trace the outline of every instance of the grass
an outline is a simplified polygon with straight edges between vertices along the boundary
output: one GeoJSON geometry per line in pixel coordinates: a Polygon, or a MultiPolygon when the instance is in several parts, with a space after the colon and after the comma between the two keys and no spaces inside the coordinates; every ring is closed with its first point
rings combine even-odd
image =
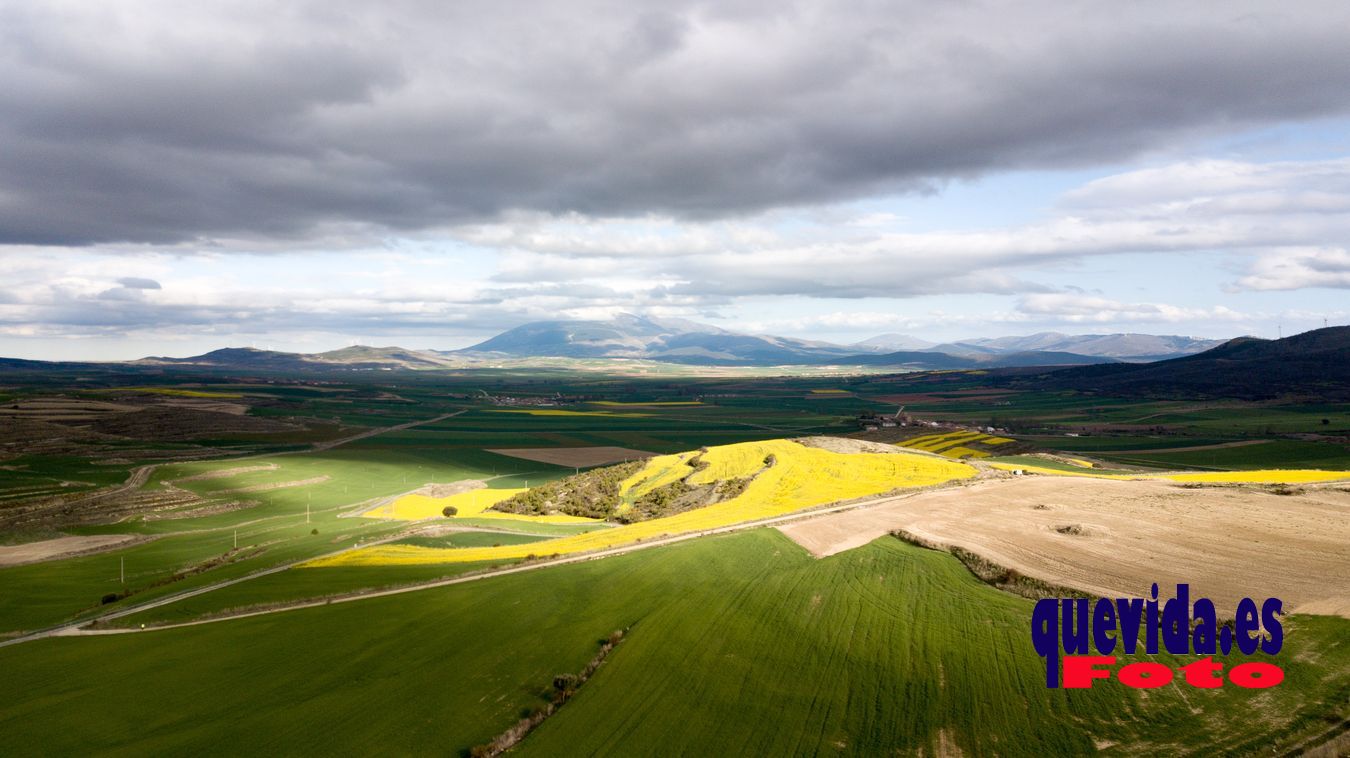
{"type": "MultiPolygon", "coordinates": [[[[147,491],[161,490],[165,481],[208,499],[206,504],[244,499],[256,503],[250,507],[177,519],[138,521],[66,529],[73,533],[125,533],[157,537],[152,541],[103,553],[52,562],[0,568],[0,633],[36,629],[99,612],[104,594],[132,593],[111,608],[134,603],[351,547],[361,541],[390,535],[405,527],[402,523],[373,519],[339,518],[341,514],[369,500],[394,496],[430,482],[449,482],[511,472],[523,473],[543,465],[477,451],[357,449],[343,448],[315,454],[177,464],[161,467],[145,486],[147,491]],[[329,477],[323,483],[230,495],[231,489],[321,477],[329,477]],[[177,481],[188,477],[239,468],[252,470],[215,478],[177,481]],[[126,583],[119,581],[125,563],[126,583]]],[[[512,475],[496,481],[507,486],[521,482],[512,475]]],[[[531,477],[544,480],[549,475],[536,471],[531,477]]],[[[565,470],[544,466],[559,475],[565,470]]]]}
{"type": "Polygon", "coordinates": [[[1342,718],[1350,671],[1350,620],[1293,616],[1280,662],[1288,674],[1281,687],[1259,695],[1238,689],[1137,692],[1106,681],[1087,691],[1048,690],[1029,638],[1031,602],[983,586],[951,556],[888,539],[819,561],[773,530],[757,530],[622,556],[395,596],[146,634],[52,639],[0,649],[0,670],[6,671],[6,708],[0,712],[0,754],[27,754],[37,744],[50,753],[340,754],[457,753],[490,739],[544,701],[555,674],[580,671],[609,632],[632,626],[624,641],[570,702],[519,745],[521,755],[748,755],[936,753],[941,744],[973,754],[1034,755],[1091,753],[1098,741],[1124,744],[1143,754],[1277,749],[1342,718]]]}
{"type": "Polygon", "coordinates": [[[1259,442],[1255,444],[1205,450],[1125,453],[1103,452],[1098,455],[1104,459],[1130,465],[1180,469],[1226,469],[1230,470],[1284,468],[1350,469],[1350,446],[1341,443],[1278,439],[1259,442]]]}

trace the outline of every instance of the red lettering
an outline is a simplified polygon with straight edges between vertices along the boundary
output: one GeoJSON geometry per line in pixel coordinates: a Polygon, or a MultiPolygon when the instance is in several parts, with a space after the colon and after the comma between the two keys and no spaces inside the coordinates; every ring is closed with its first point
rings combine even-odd
{"type": "Polygon", "coordinates": [[[1099,670],[1094,667],[1115,665],[1116,656],[1066,656],[1063,660],[1063,687],[1068,688],[1092,688],[1092,679],[1101,678],[1109,678],[1111,672],[1104,670],[1099,670]]]}
{"type": "Polygon", "coordinates": [[[1143,661],[1129,664],[1120,669],[1116,676],[1124,685],[1136,688],[1154,688],[1163,686],[1171,682],[1174,677],[1172,670],[1168,666],[1155,662],[1143,661]]]}
{"type": "Polygon", "coordinates": [[[1229,681],[1241,687],[1248,688],[1265,688],[1277,685],[1284,680],[1284,673],[1282,669],[1272,664],[1260,662],[1248,662],[1233,667],[1228,674],[1229,681]]]}
{"type": "Polygon", "coordinates": [[[1185,666],[1181,669],[1185,675],[1185,680],[1189,685],[1200,688],[1218,688],[1223,686],[1223,679],[1219,672],[1223,671],[1223,664],[1214,662],[1212,658],[1206,657],[1185,666]]]}

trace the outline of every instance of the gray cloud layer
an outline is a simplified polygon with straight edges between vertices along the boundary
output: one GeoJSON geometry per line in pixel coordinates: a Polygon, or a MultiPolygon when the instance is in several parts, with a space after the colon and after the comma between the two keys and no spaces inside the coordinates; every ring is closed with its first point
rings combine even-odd
{"type": "Polygon", "coordinates": [[[270,240],[422,229],[487,220],[508,209],[613,216],[649,213],[708,218],[889,191],[922,190],[944,179],[1009,168],[1073,166],[1120,159],[1182,140],[1270,122],[1350,111],[1349,5],[1339,2],[1190,4],[918,3],[463,2],[314,3],[0,2],[0,244],[79,245],[118,242],[170,243],[211,238],[270,240]]]}

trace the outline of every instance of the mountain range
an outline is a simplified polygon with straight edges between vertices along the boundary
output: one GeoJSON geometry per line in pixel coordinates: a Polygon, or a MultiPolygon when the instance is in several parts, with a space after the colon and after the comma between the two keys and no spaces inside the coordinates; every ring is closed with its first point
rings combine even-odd
{"type": "MultiPolygon", "coordinates": [[[[320,353],[296,353],[246,348],[224,348],[188,358],[147,357],[122,366],[174,366],[258,371],[411,370],[465,367],[506,360],[527,360],[533,358],[636,359],[693,365],[746,366],[812,365],[869,366],[910,370],[1066,366],[1152,361],[1191,355],[1224,343],[1218,340],[1137,334],[1069,335],[1047,332],[1024,336],[975,339],[939,344],[902,334],[886,334],[849,345],[768,335],[743,334],[682,319],[660,319],[624,314],[610,320],[562,320],[529,322],[462,350],[412,350],[399,347],[354,346],[320,353]]],[[[16,370],[27,362],[1,361],[16,370]]]]}
{"type": "Polygon", "coordinates": [[[544,321],[528,323],[456,353],[515,357],[636,358],[680,363],[726,365],[762,365],[834,363],[927,368],[959,368],[1046,365],[1076,365],[1122,361],[1148,361],[1193,354],[1218,345],[1223,341],[1139,334],[1071,335],[1048,332],[1019,337],[983,338],[940,345],[904,334],[886,334],[848,345],[763,335],[742,334],[686,320],[658,319],[624,314],[609,321],[585,320],[544,321]]]}
{"type": "Polygon", "coordinates": [[[1300,395],[1321,402],[1350,400],[1350,326],[1318,329],[1277,340],[1240,337],[1198,354],[1153,363],[1086,366],[1051,371],[1032,381],[1038,388],[1084,390],[1112,396],[1187,397],[1217,397],[1257,400],[1300,395]]]}
{"type": "Polygon", "coordinates": [[[1028,389],[1066,390],[1115,396],[1266,399],[1276,397],[1304,397],[1327,401],[1350,400],[1350,327],[1329,327],[1277,340],[1241,337],[1219,343],[1203,351],[1150,362],[1127,362],[1138,355],[1108,356],[1020,348],[1069,346],[1100,352],[1151,349],[1193,350],[1212,341],[1133,334],[1072,336],[1048,334],[960,342],[988,352],[961,355],[938,351],[940,344],[925,350],[883,351],[903,335],[890,335],[864,344],[842,345],[742,334],[692,324],[631,317],[608,322],[578,321],[540,322],[513,329],[468,349],[453,351],[420,351],[394,347],[355,346],[321,353],[305,354],[231,347],[188,358],[153,357],[118,363],[51,362],[0,358],[0,371],[7,376],[41,376],[59,372],[84,374],[92,370],[131,376],[173,368],[235,376],[367,370],[385,371],[466,368],[544,357],[637,358],[695,364],[857,366],[919,370],[985,368],[992,384],[1028,389]]]}

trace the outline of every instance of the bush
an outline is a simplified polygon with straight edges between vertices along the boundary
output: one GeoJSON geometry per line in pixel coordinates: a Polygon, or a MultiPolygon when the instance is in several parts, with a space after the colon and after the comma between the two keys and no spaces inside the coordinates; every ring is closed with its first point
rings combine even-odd
{"type": "Polygon", "coordinates": [[[457,507],[447,505],[442,509],[442,513],[444,517],[448,518],[453,517],[457,515],[458,511],[457,507]]]}
{"type": "Polygon", "coordinates": [[[115,602],[120,599],[119,595],[115,593],[109,593],[102,596],[101,600],[101,604],[106,605],[115,602]]]}
{"type": "Polygon", "coordinates": [[[316,536],[319,534],[319,530],[317,528],[313,528],[311,531],[311,535],[316,536]]]}

